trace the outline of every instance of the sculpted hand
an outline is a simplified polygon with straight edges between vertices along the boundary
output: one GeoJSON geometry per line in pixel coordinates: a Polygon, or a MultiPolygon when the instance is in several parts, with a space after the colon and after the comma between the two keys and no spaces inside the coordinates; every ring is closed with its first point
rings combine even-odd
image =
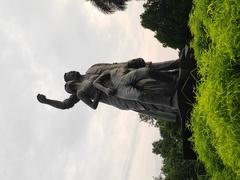
{"type": "Polygon", "coordinates": [[[41,94],[38,94],[37,97],[38,101],[42,103],[45,103],[47,99],[45,95],[41,94]]]}
{"type": "Polygon", "coordinates": [[[112,88],[108,88],[107,93],[105,93],[109,96],[113,96],[116,92],[117,90],[112,88]]]}
{"type": "Polygon", "coordinates": [[[139,58],[135,58],[137,59],[130,60],[128,63],[128,67],[131,68],[139,68],[147,66],[146,65],[145,61],[143,60],[145,59],[139,58]]]}

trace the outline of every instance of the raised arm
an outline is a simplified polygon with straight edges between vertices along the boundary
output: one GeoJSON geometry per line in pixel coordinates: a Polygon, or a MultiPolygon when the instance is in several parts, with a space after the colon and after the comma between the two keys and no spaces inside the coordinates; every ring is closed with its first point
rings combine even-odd
{"type": "Polygon", "coordinates": [[[72,107],[80,100],[76,95],[72,95],[68,98],[63,101],[54,100],[48,99],[44,96],[46,95],[38,94],[37,97],[38,101],[44,104],[47,104],[56,108],[61,109],[68,109],[72,107]]]}

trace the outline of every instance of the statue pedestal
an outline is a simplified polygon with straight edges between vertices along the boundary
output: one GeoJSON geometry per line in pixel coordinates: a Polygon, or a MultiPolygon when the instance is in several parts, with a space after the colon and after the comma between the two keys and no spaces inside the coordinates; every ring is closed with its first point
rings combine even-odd
{"type": "Polygon", "coordinates": [[[196,85],[197,79],[198,81],[196,66],[196,61],[194,57],[193,49],[189,49],[188,47],[185,47],[181,54],[180,59],[180,70],[181,68],[178,87],[178,103],[180,115],[180,122],[182,130],[183,146],[183,158],[186,159],[196,159],[197,157],[196,153],[193,150],[193,142],[189,141],[189,139],[192,135],[192,134],[191,130],[187,127],[187,124],[190,124],[192,108],[195,103],[195,95],[194,93],[196,85]]]}

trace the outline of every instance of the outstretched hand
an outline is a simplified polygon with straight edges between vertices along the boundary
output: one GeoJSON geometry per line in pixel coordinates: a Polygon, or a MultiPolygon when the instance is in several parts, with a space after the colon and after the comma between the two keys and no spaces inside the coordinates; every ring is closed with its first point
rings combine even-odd
{"type": "Polygon", "coordinates": [[[45,103],[47,99],[45,95],[41,94],[38,94],[37,97],[38,101],[42,103],[45,103]]]}

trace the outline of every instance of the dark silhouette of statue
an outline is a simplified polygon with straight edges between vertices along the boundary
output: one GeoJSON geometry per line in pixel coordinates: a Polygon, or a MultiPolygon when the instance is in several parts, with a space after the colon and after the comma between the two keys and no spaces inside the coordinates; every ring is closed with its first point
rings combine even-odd
{"type": "Polygon", "coordinates": [[[67,109],[72,107],[81,100],[91,108],[96,109],[99,103],[104,103],[118,108],[124,110],[132,110],[141,113],[162,118],[164,120],[175,121],[178,115],[178,110],[176,97],[179,72],[179,60],[160,63],[153,63],[149,62],[147,63],[141,58],[136,58],[125,63],[101,64],[95,64],[88,69],[83,76],[79,72],[73,71],[64,74],[65,85],[65,89],[71,96],[63,101],[52,100],[47,98],[42,94],[38,94],[37,98],[39,102],[61,109],[67,109]]]}

